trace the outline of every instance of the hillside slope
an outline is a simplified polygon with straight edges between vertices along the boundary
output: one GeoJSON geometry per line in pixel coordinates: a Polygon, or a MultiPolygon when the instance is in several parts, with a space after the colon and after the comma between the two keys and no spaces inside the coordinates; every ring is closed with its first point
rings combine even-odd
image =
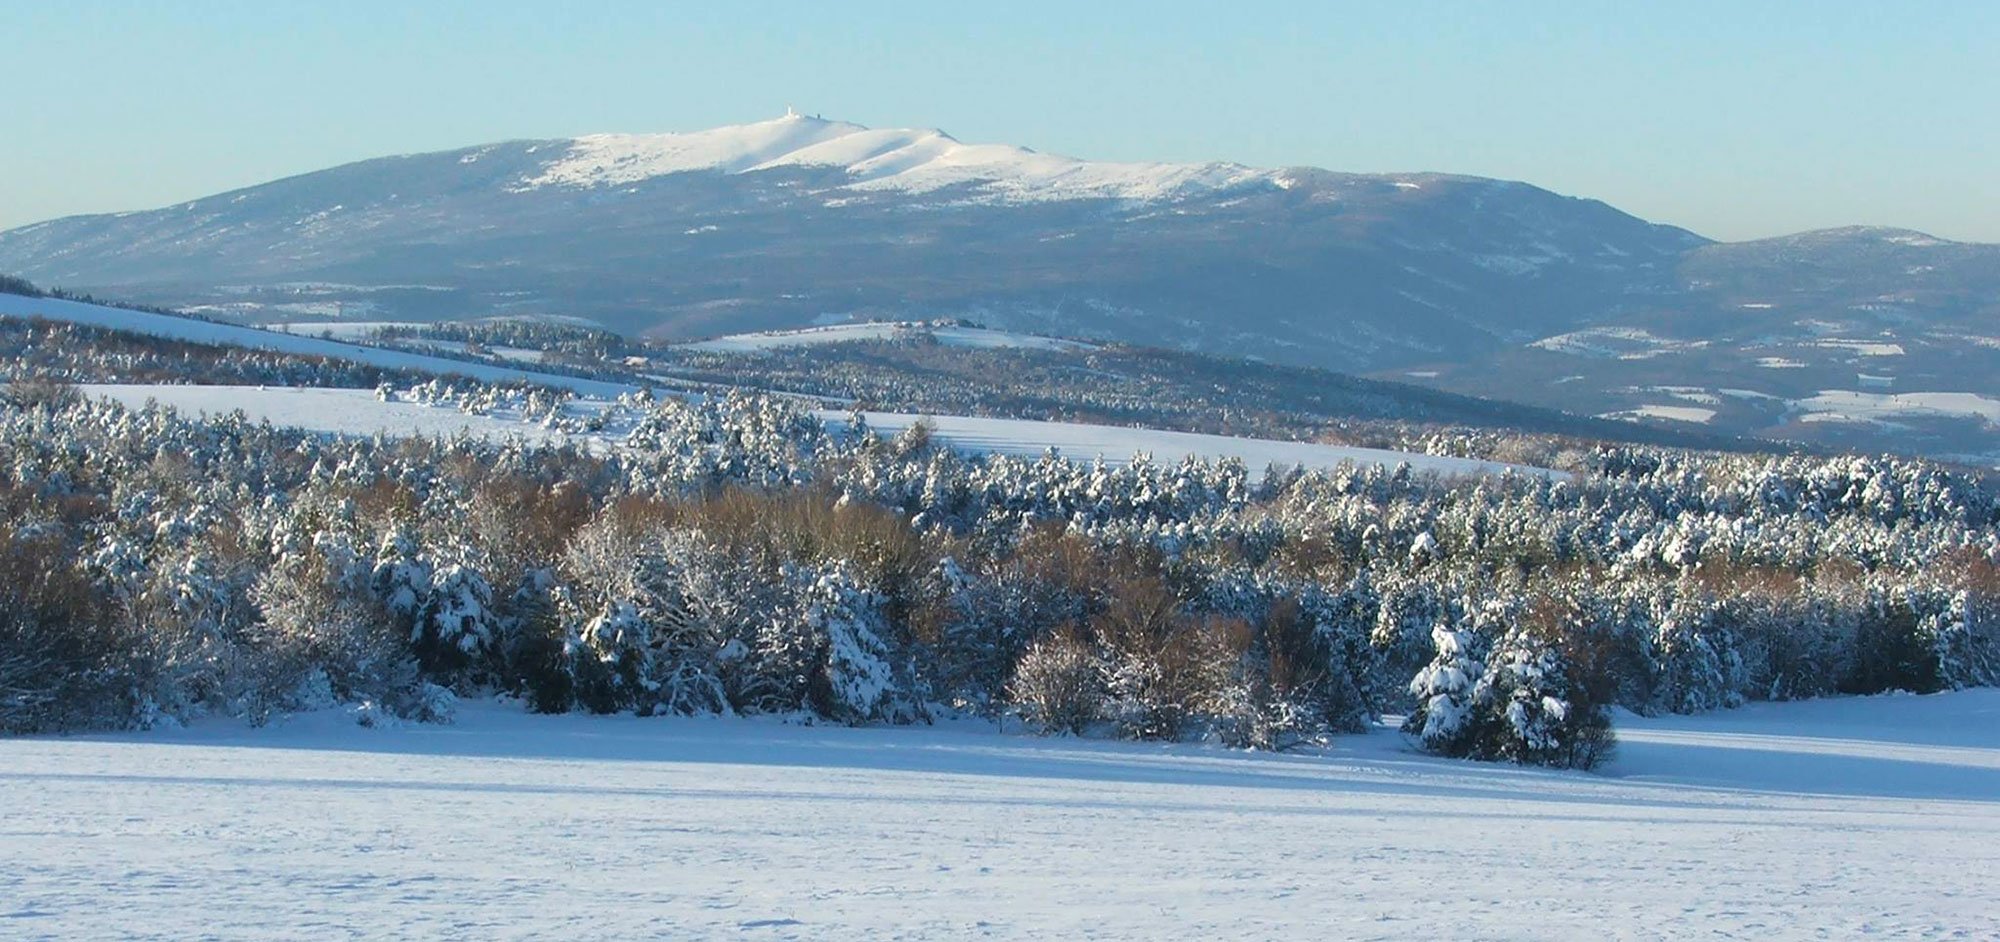
{"type": "Polygon", "coordinates": [[[1547,334],[1665,287],[1674,258],[1703,241],[1688,233],[1519,183],[1429,174],[1353,175],[1310,169],[1256,170],[1228,165],[1107,164],[1053,157],[1011,147],[963,145],[935,131],[874,131],[813,118],[792,117],[705,132],[516,142],[356,163],[151,211],[58,220],[0,233],[0,268],[45,283],[257,317],[328,313],[420,319],[516,311],[582,315],[627,332],[685,338],[847,319],[972,315],[994,326],[1132,341],[1349,369],[1482,352],[1547,334]]]}

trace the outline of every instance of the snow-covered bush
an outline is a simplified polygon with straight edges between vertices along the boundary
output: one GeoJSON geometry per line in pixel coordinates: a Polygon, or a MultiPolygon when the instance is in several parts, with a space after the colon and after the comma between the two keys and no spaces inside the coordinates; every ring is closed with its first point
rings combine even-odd
{"type": "Polygon", "coordinates": [[[1482,712],[1486,733],[1473,755],[1477,757],[1567,768],[1593,768],[1609,757],[1615,742],[1603,704],[1588,700],[1572,664],[1552,642],[1531,630],[1512,632],[1496,645],[1471,696],[1482,712]]]}
{"type": "Polygon", "coordinates": [[[1505,631],[1482,657],[1478,652],[1481,642],[1469,631],[1438,626],[1433,633],[1435,657],[1412,681],[1409,690],[1418,703],[1403,727],[1423,749],[1442,755],[1570,768],[1591,768],[1608,759],[1616,744],[1605,705],[1591,688],[1594,681],[1578,662],[1575,648],[1565,652],[1564,643],[1575,641],[1556,630],[1564,617],[1554,607],[1541,607],[1505,631]]]}
{"type": "Polygon", "coordinates": [[[1066,630],[1049,634],[1030,645],[1022,655],[1008,687],[1009,698],[1020,706],[1027,721],[1044,734],[1081,734],[1095,721],[1101,710],[1104,696],[1098,663],[1090,645],[1072,631],[1066,630]]]}

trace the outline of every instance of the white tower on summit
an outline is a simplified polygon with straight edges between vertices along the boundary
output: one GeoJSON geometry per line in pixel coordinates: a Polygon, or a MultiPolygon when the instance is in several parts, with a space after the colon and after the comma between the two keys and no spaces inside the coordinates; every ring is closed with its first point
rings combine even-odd
{"type": "Polygon", "coordinates": [[[788,119],[795,119],[799,117],[799,114],[793,106],[788,105],[786,109],[786,113],[784,117],[788,119]]]}

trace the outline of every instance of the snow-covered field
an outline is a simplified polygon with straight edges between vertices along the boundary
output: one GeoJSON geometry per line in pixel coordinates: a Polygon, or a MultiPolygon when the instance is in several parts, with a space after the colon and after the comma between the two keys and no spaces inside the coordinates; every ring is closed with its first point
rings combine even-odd
{"type": "MultiPolygon", "coordinates": [[[[1444,474],[1496,474],[1516,465],[1347,447],[1071,423],[940,416],[928,418],[941,440],[968,452],[1038,456],[1053,446],[1070,458],[1123,463],[1143,451],[1159,462],[1175,462],[1190,455],[1240,458],[1256,474],[1272,463],[1325,469],[1350,461],[1360,465],[1410,463],[1415,470],[1435,470],[1444,474]]],[[[463,429],[479,435],[545,437],[545,429],[499,417],[467,416],[452,409],[376,401],[371,391],[233,386],[85,386],[85,390],[136,406],[150,399],[190,412],[218,414],[238,410],[279,425],[340,434],[450,434],[463,429]]],[[[635,387],[427,356],[324,339],[75,302],[0,294],[0,316],[39,317],[186,341],[328,356],[391,368],[460,375],[491,382],[525,380],[573,390],[581,395],[609,399],[635,387]]],[[[969,328],[926,328],[948,334],[946,342],[990,345],[1074,342],[969,328]]],[[[896,432],[919,419],[914,415],[870,413],[870,424],[885,432],[896,432]]],[[[821,416],[833,422],[844,422],[846,413],[828,411],[821,416]]],[[[753,344],[759,336],[799,336],[792,334],[746,335],[734,339],[753,344]]],[[[860,325],[876,329],[894,325],[860,325]]]]}
{"type": "Polygon", "coordinates": [[[1846,350],[1858,356],[1878,357],[1904,356],[1905,350],[1901,344],[1890,342],[1827,338],[1813,341],[1814,346],[1846,350]]]}
{"type": "Polygon", "coordinates": [[[344,435],[369,436],[380,433],[393,437],[412,436],[450,437],[462,432],[476,437],[499,438],[518,436],[536,440],[555,440],[563,436],[539,425],[507,416],[467,414],[452,408],[407,401],[381,402],[373,390],[320,388],[117,384],[91,384],[78,387],[84,394],[112,399],[134,409],[153,401],[188,414],[224,415],[241,410],[251,421],[264,420],[275,426],[344,435]]]}
{"type": "Polygon", "coordinates": [[[723,353],[754,353],[776,349],[870,340],[884,340],[927,335],[945,346],[987,349],[1031,349],[1057,351],[1080,351],[1094,349],[1090,344],[1050,337],[990,329],[958,326],[934,326],[918,323],[880,322],[836,325],[790,330],[729,335],[681,345],[687,349],[723,353]]]}
{"type": "Polygon", "coordinates": [[[1818,395],[1797,401],[1792,405],[1806,414],[1801,421],[1892,421],[1899,418],[1931,417],[1976,418],[2000,426],[2000,400],[1965,392],[1872,393],[1846,390],[1822,390],[1818,395]]]}
{"type": "MultiPolygon", "coordinates": [[[[1453,475],[1497,474],[1510,469],[1523,473],[1551,474],[1555,472],[1493,462],[1361,448],[1096,425],[969,417],[866,413],[867,422],[879,433],[894,434],[921,420],[932,424],[936,438],[964,452],[1038,456],[1053,446],[1065,457],[1087,461],[1101,456],[1110,464],[1124,464],[1140,451],[1150,454],[1156,463],[1173,463],[1189,456],[1240,458],[1255,476],[1271,464],[1329,468],[1348,462],[1361,465],[1409,463],[1414,470],[1453,475]]],[[[535,439],[559,438],[559,433],[504,415],[472,416],[451,408],[404,401],[381,402],[371,390],[272,387],[102,384],[79,387],[87,394],[112,398],[135,408],[150,400],[190,413],[223,414],[240,410],[253,420],[267,420],[274,425],[336,434],[449,436],[459,432],[494,438],[519,435],[535,439]]],[[[829,410],[817,414],[831,425],[844,426],[850,414],[829,410]]],[[[583,412],[604,406],[586,401],[575,407],[583,412]]],[[[616,442],[615,432],[604,440],[616,442]]]]}
{"type": "Polygon", "coordinates": [[[1707,423],[1715,417],[1717,410],[1703,407],[1649,404],[1630,410],[1618,411],[1600,414],[1598,418],[1623,419],[1634,419],[1653,418],[1692,423],[1707,423]]]}
{"type": "MultiPolygon", "coordinates": [[[[351,342],[372,343],[386,330],[421,328],[433,325],[417,322],[379,321],[296,321],[263,325],[267,330],[301,336],[326,338],[351,342]]],[[[546,351],[511,347],[498,346],[485,348],[487,353],[507,361],[530,364],[542,363],[546,356],[546,351]]],[[[457,353],[467,353],[468,345],[464,342],[412,337],[404,337],[397,341],[400,345],[457,353]]]]}
{"type": "Polygon", "coordinates": [[[1706,342],[1691,342],[1657,336],[1644,328],[1608,326],[1589,328],[1536,340],[1527,346],[1549,351],[1592,358],[1646,359],[1665,353],[1703,347],[1706,342]]]}
{"type": "MultiPolygon", "coordinates": [[[[894,434],[920,421],[931,424],[936,437],[965,452],[1035,457],[1054,447],[1064,457],[1086,461],[1101,457],[1109,464],[1125,464],[1137,453],[1148,453],[1156,464],[1172,464],[1190,456],[1239,458],[1258,477],[1269,465],[1330,468],[1351,462],[1357,466],[1409,464],[1415,471],[1435,471],[1444,475],[1486,475],[1511,471],[1567,477],[1564,473],[1497,462],[1355,447],[1077,423],[955,416],[923,416],[901,413],[865,413],[867,422],[877,432],[894,434]]],[[[831,425],[844,425],[849,414],[826,409],[818,415],[831,425]]]]}
{"type": "Polygon", "coordinates": [[[1563,773],[1433,759],[1411,753],[1393,731],[1342,739],[1323,755],[1250,754],[1207,748],[996,736],[983,724],[908,730],[799,727],[765,721],[526,715],[510,704],[468,703],[455,726],[363,729],[338,712],[304,715],[255,731],[230,722],[152,733],[0,741],[0,936],[23,939],[160,938],[1336,939],[1643,939],[1996,938],[2000,924],[2000,690],[1902,696],[1757,706],[1703,717],[1620,718],[1623,754],[1601,774],[1563,773]]]}

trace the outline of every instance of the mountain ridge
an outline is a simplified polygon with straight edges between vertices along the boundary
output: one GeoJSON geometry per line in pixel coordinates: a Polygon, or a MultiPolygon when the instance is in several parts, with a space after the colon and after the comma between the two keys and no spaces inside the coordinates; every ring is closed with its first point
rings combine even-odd
{"type": "MultiPolygon", "coordinates": [[[[2000,394],[2000,330],[2000,248],[1885,227],[1847,227],[1725,243],[1524,182],[1435,173],[1360,174],[1306,167],[1092,162],[1006,145],[966,144],[937,129],[884,129],[796,116],[694,132],[528,139],[360,161],[147,211],[60,219],[0,233],[0,270],[46,284],[252,322],[331,318],[428,321],[529,313],[586,317],[622,333],[670,341],[832,323],[965,317],[996,328],[1191,350],[1393,378],[1593,415],[1701,423],[1727,434],[1895,446],[1906,419],[1857,421],[1794,407],[1833,391],[2000,394]],[[1700,399],[1694,407],[1663,401],[1652,390],[1673,387],[1700,399]]],[[[1964,436],[1956,425],[1933,430],[1926,443],[1964,436]]]]}
{"type": "MultiPolygon", "coordinates": [[[[1336,305],[1404,307],[1414,323],[1449,321],[1479,296],[1508,293],[1500,282],[1563,263],[1605,270],[1636,256],[1661,258],[1701,242],[1700,237],[1521,183],[1442,174],[1352,174],[1312,168],[1255,169],[1232,164],[1110,163],[1046,155],[1007,145],[966,145],[937,130],[886,129],[795,116],[699,132],[517,141],[354,162],[148,211],[64,219],[0,233],[0,266],[38,281],[177,304],[232,304],[223,288],[304,282],[411,283],[443,270],[476,297],[458,307],[537,295],[546,303],[581,303],[621,329],[677,338],[803,324],[827,315],[851,318],[967,313],[1046,328],[1081,310],[1088,316],[1070,332],[1111,332],[1136,312],[1187,306],[1184,286],[1164,286],[1156,261],[1260,280],[1251,293],[1336,295],[1331,279],[1376,297],[1336,305]],[[659,285],[710,247],[672,243],[718,232],[726,269],[753,248],[788,263],[798,282],[775,292],[740,276],[723,285],[659,285]],[[646,268],[610,276],[649,280],[598,308],[586,292],[545,290],[583,268],[646,268]],[[902,288],[813,285],[827,267],[852,281],[859,255],[902,288]],[[1220,261],[1217,249],[1239,238],[1268,244],[1260,256],[1220,261]],[[559,256],[578,242],[600,244],[591,262],[559,256]],[[1452,216],[1485,211],[1491,231],[1456,224],[1452,216]],[[523,271],[516,284],[490,285],[508,267],[523,271]],[[1444,257],[1427,261],[1382,257],[1411,252],[1444,257]],[[981,255],[979,273],[953,271],[981,255]],[[1437,261],[1474,271],[1431,272],[1437,261]],[[717,321],[717,305],[739,313],[717,321]]],[[[1342,364],[1354,368],[1378,350],[1428,348],[1418,336],[1385,323],[1329,336],[1315,329],[1283,342],[1354,347],[1342,364]]],[[[1168,311],[1182,332],[1208,325],[1206,312],[1168,311]]],[[[1197,328],[1187,346],[1229,342],[1197,328]]]]}

